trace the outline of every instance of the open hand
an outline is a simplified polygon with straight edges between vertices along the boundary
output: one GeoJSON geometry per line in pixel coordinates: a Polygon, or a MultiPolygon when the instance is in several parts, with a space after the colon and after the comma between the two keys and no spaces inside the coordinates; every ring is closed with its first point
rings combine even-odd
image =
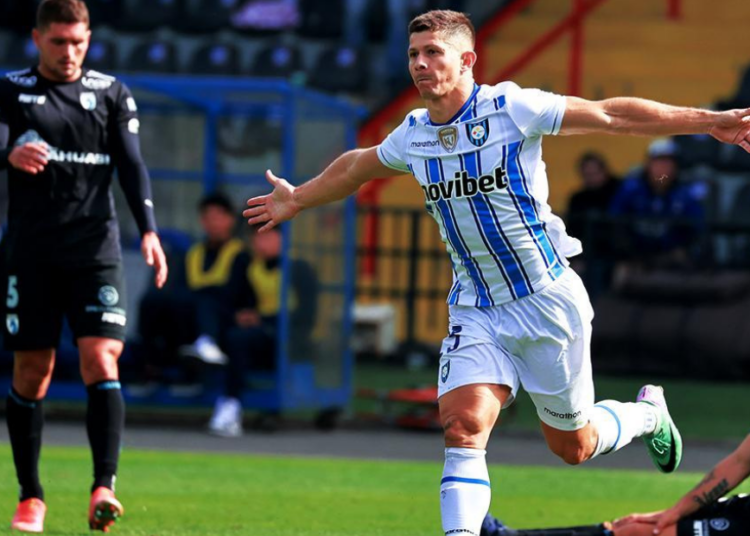
{"type": "Polygon", "coordinates": [[[718,140],[724,143],[738,145],[747,152],[750,152],[750,108],[730,110],[721,113],[715,125],[709,130],[709,134],[718,140]]]}
{"type": "Polygon", "coordinates": [[[614,528],[620,528],[633,523],[649,524],[653,525],[653,534],[659,534],[665,529],[676,524],[681,518],[680,514],[673,509],[644,514],[632,514],[616,520],[613,524],[614,528]]]}
{"type": "Polygon", "coordinates": [[[293,218],[301,209],[294,200],[293,195],[295,187],[282,178],[277,177],[268,169],[266,173],[266,180],[274,187],[273,191],[269,194],[252,198],[247,201],[249,208],[243,211],[243,217],[247,218],[249,225],[265,224],[258,230],[262,232],[267,231],[283,222],[293,218]]]}
{"type": "Polygon", "coordinates": [[[147,264],[154,267],[155,273],[155,284],[157,288],[161,289],[167,281],[168,273],[168,268],[166,258],[158,236],[155,232],[148,232],[143,235],[141,246],[142,254],[147,264]]]}
{"type": "Polygon", "coordinates": [[[13,148],[8,157],[10,165],[19,170],[29,174],[35,175],[42,172],[48,163],[48,149],[46,144],[30,142],[13,148]]]}

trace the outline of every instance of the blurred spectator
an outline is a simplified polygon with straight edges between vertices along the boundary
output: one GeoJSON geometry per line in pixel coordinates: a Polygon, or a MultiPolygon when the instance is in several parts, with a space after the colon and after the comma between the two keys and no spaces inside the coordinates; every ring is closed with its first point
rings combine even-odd
{"type": "MultiPolygon", "coordinates": [[[[229,356],[224,393],[217,401],[208,428],[212,434],[228,437],[236,437],[242,435],[242,396],[245,390],[249,370],[272,370],[275,365],[278,315],[282,308],[281,298],[282,282],[282,233],[278,227],[262,234],[249,227],[249,238],[252,260],[248,268],[242,270],[238,264],[232,276],[231,289],[234,313],[234,325],[227,331],[223,346],[229,356]]],[[[289,323],[294,333],[294,340],[290,342],[290,352],[294,353],[296,349],[309,348],[311,332],[314,324],[317,300],[317,278],[310,266],[302,260],[291,260],[290,265],[290,284],[287,303],[290,309],[289,323]]]]}
{"type": "MultiPolygon", "coordinates": [[[[236,220],[233,206],[225,194],[215,193],[203,198],[199,204],[200,222],[206,237],[191,247],[185,256],[183,270],[175,269],[171,287],[161,292],[148,292],[141,301],[139,321],[139,351],[136,360],[140,362],[146,380],[163,379],[159,376],[165,367],[176,364],[178,356],[195,358],[208,364],[226,364],[228,358],[217,344],[227,326],[231,324],[230,291],[229,285],[233,270],[244,270],[250,262],[242,241],[233,237],[236,220]]],[[[184,394],[199,387],[196,381],[197,370],[187,367],[182,371],[188,378],[179,378],[176,383],[191,386],[184,394]]]]}
{"type": "Polygon", "coordinates": [[[582,278],[591,296],[596,296],[598,292],[608,287],[612,270],[611,247],[611,229],[603,217],[607,215],[613,198],[620,185],[619,179],[612,174],[604,157],[600,153],[588,152],[580,157],[578,167],[583,187],[572,195],[569,204],[566,224],[570,235],[583,241],[583,254],[571,259],[571,265],[582,278]]]}
{"type": "Polygon", "coordinates": [[[695,243],[705,214],[698,193],[704,189],[680,182],[676,143],[670,139],[658,139],[650,145],[645,167],[634,176],[625,180],[612,201],[611,215],[633,217],[629,227],[628,240],[625,253],[627,257],[659,265],[684,266],[690,259],[690,249],[695,243]]]}
{"type": "Polygon", "coordinates": [[[606,214],[609,210],[610,204],[620,185],[618,178],[612,174],[605,159],[601,154],[593,152],[586,152],[579,160],[578,167],[583,187],[571,195],[567,213],[567,227],[571,236],[584,240],[586,236],[586,219],[591,216],[606,214]]]}

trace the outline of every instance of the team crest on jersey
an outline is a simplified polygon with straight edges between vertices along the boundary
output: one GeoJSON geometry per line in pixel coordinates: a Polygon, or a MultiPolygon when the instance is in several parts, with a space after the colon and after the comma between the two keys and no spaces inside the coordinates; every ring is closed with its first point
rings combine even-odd
{"type": "Polygon", "coordinates": [[[444,149],[450,153],[454,151],[457,145],[458,139],[458,128],[454,126],[442,127],[438,132],[438,137],[440,142],[444,149]]]}
{"type": "Polygon", "coordinates": [[[714,518],[716,519],[711,519],[709,523],[712,529],[719,531],[725,531],[730,527],[730,523],[728,519],[724,518],[714,518]]]}
{"type": "Polygon", "coordinates": [[[111,307],[117,304],[119,300],[119,294],[116,288],[110,285],[105,285],[100,288],[98,295],[99,301],[105,306],[111,307]]]}
{"type": "Polygon", "coordinates": [[[466,126],[467,135],[471,143],[478,147],[482,147],[487,140],[490,132],[489,125],[489,119],[485,118],[484,120],[472,123],[467,123],[466,126]]]}
{"type": "Polygon", "coordinates": [[[85,110],[92,111],[96,109],[97,105],[97,99],[95,93],[91,92],[84,92],[80,94],[80,102],[82,106],[85,110]]]}
{"type": "Polygon", "coordinates": [[[19,318],[17,314],[8,314],[6,317],[6,327],[9,334],[14,335],[19,332],[20,326],[19,318]]]}

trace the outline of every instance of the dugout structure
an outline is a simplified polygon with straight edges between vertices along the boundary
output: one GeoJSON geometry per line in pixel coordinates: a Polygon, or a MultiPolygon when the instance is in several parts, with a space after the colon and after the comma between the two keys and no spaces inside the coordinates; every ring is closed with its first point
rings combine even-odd
{"type": "MultiPolygon", "coordinates": [[[[355,146],[357,122],[364,112],[361,108],[326,95],[281,81],[151,75],[147,76],[117,76],[132,89],[138,106],[142,150],[151,174],[158,221],[165,245],[179,251],[192,239],[201,236],[195,206],[203,194],[220,188],[234,199],[239,214],[246,198],[271,191],[263,173],[269,168],[295,185],[302,183],[325,167],[335,156],[355,146]]],[[[345,407],[352,394],[352,356],[349,346],[354,295],[355,201],[351,199],[304,212],[283,227],[282,286],[275,365],[272,370],[251,370],[243,405],[249,410],[318,410],[322,416],[345,407]],[[296,298],[290,294],[290,274],[293,263],[305,261],[316,275],[317,285],[305,291],[315,292],[316,309],[313,326],[296,325],[290,307],[296,298]]],[[[125,385],[124,393],[130,404],[159,405],[211,405],[219,392],[221,369],[208,373],[207,389],[194,397],[175,397],[165,387],[145,396],[134,396],[125,385]]],[[[125,268],[129,297],[129,336],[136,336],[138,301],[152,281],[152,272],[146,268],[136,248],[125,252],[125,268]]],[[[114,187],[124,244],[137,245],[137,231],[118,188],[114,187]]],[[[80,381],[67,381],[53,381],[48,398],[77,400],[86,396],[80,381]]],[[[76,353],[69,340],[62,340],[58,358],[77,359],[76,353]]]]}

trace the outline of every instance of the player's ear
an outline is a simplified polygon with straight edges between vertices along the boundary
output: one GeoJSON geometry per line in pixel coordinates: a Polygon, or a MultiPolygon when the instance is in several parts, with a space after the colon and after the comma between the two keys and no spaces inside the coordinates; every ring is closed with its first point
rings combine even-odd
{"type": "Polygon", "coordinates": [[[475,65],[477,58],[477,53],[471,50],[462,53],[461,58],[461,73],[472,69],[475,65]]]}
{"type": "Polygon", "coordinates": [[[32,39],[37,48],[38,50],[39,48],[39,44],[41,36],[40,32],[37,28],[33,28],[35,29],[32,29],[32,39]]]}

